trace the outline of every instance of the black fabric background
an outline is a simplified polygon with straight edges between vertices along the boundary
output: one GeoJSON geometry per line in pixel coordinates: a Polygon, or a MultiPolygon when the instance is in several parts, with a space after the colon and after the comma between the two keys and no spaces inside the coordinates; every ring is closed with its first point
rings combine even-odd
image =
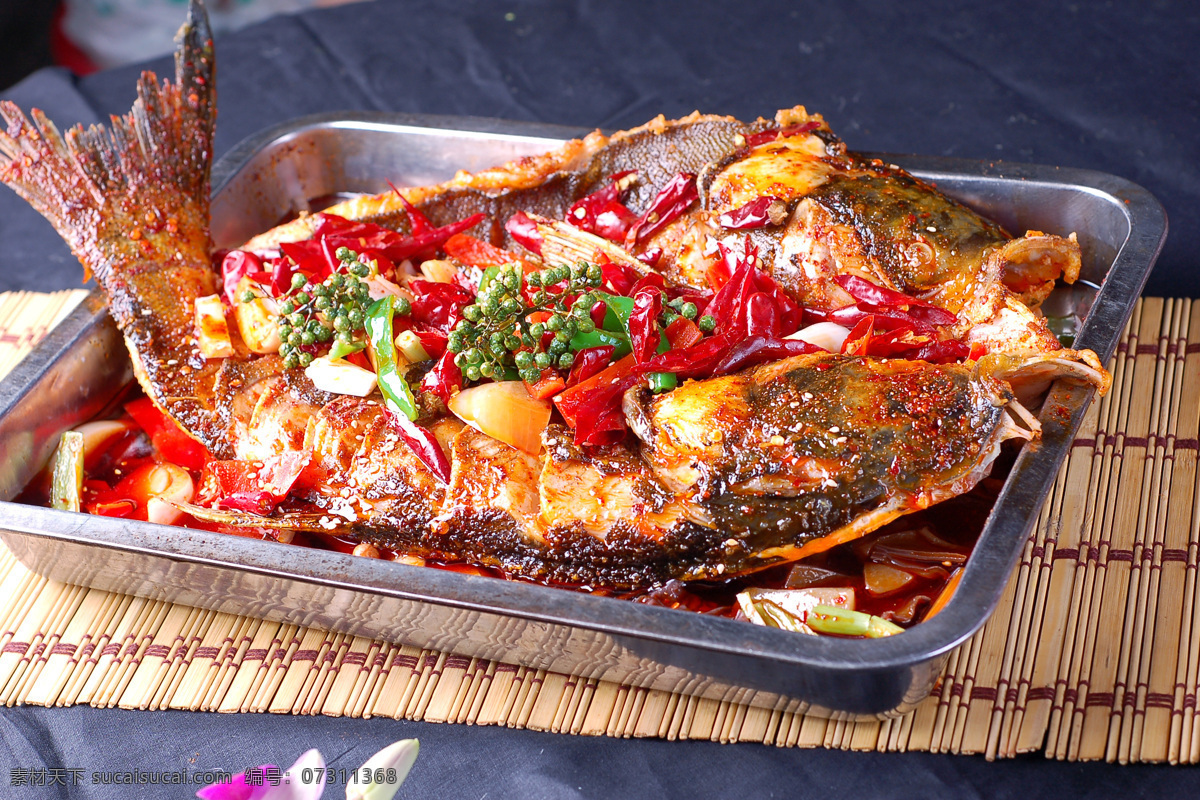
{"type": "MultiPolygon", "coordinates": [[[[616,129],[638,124],[659,113],[675,117],[695,109],[750,118],[801,102],[824,114],[853,149],[1044,163],[1109,171],[1144,185],[1165,204],[1172,232],[1147,289],[1150,294],[1198,296],[1200,93],[1196,88],[1200,13],[1188,3],[1082,3],[1017,1],[1001,3],[740,2],[736,4],[648,3],[577,0],[562,2],[377,2],[277,19],[218,40],[218,156],[244,137],[281,120],[317,111],[367,109],[484,116],[616,129]]],[[[1196,779],[1191,768],[1055,764],[1034,756],[994,765],[973,757],[785,750],[761,746],[581,738],[512,730],[391,721],[108,711],[77,709],[7,709],[0,713],[0,768],[48,766],[232,769],[270,762],[286,765],[308,746],[319,746],[334,765],[352,767],[395,738],[420,736],[424,748],[403,797],[1091,797],[1184,795],[1196,779]]],[[[79,285],[79,267],[47,224],[6,190],[0,190],[0,289],[54,289],[79,285]]],[[[40,106],[62,125],[96,121],[129,108],[138,66],[75,80],[62,71],[43,70],[5,93],[24,107],[40,106]]],[[[114,790],[81,786],[72,792],[11,788],[0,773],[3,797],[186,797],[186,789],[114,790]]],[[[150,65],[166,75],[169,60],[150,65]]]]}

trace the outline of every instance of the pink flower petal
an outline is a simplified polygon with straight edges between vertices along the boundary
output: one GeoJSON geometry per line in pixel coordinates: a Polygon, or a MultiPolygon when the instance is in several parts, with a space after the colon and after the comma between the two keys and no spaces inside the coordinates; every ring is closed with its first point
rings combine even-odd
{"type": "Polygon", "coordinates": [[[319,800],[323,792],[326,781],[325,762],[320,752],[314,748],[303,753],[290,768],[286,770],[279,785],[270,787],[268,791],[261,796],[261,800],[319,800]]]}
{"type": "Polygon", "coordinates": [[[230,782],[221,782],[209,785],[197,791],[196,796],[202,800],[261,800],[272,787],[268,775],[272,771],[279,775],[278,766],[267,764],[252,770],[235,775],[230,782]]]}

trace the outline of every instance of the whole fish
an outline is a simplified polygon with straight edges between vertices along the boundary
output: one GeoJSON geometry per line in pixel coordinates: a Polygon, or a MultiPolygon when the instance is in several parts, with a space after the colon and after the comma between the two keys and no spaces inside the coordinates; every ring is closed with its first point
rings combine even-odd
{"type": "MultiPolygon", "coordinates": [[[[811,308],[835,308],[847,299],[834,278],[851,272],[898,291],[912,291],[956,315],[963,330],[995,346],[1010,353],[955,365],[816,352],[701,381],[652,397],[636,386],[624,395],[624,414],[634,435],[599,448],[578,448],[561,425],[547,428],[541,454],[521,452],[447,415],[426,411],[416,422],[432,434],[451,468],[444,481],[402,436],[377,394],[363,398],[326,393],[276,354],[256,355],[233,331],[231,356],[206,359],[197,347],[195,300],[219,292],[208,231],[209,175],[215,102],[212,41],[201,3],[192,0],[172,83],[144,73],[132,111],[107,130],[73,128],[64,136],[36,109],[31,120],[10,103],[0,104],[0,177],[50,220],[106,294],[146,395],[217,458],[253,461],[304,454],[303,512],[264,516],[211,512],[228,523],[332,532],[406,553],[497,566],[513,574],[579,584],[637,588],[673,578],[719,578],[806,556],[876,529],[893,518],[969,490],[988,470],[1003,441],[1036,437],[1038,423],[1011,391],[1032,364],[1042,380],[1067,372],[1102,384],[1107,377],[1087,355],[1060,350],[1029,306],[1055,278],[1077,273],[1079,252],[1071,240],[1037,235],[1019,241],[896,169],[849,156],[820,119],[795,109],[768,123],[696,115],[671,123],[661,119],[609,138],[597,133],[548,154],[402,194],[437,225],[485,211],[478,233],[494,243],[512,245],[502,223],[516,210],[539,216],[548,259],[599,243],[554,223],[579,199],[626,170],[639,171],[627,203],[640,214],[678,172],[698,172],[704,202],[657,233],[613,255],[627,261],[655,246],[666,253],[659,267],[674,282],[693,283],[708,241],[729,238],[721,219],[766,181],[785,212],[776,226],[756,232],[766,271],[811,308]],[[924,238],[889,202],[935,213],[938,235],[924,238]],[[917,261],[902,259],[884,234],[920,251],[917,261]],[[1013,335],[1005,315],[1011,312],[1026,329],[1013,335]]],[[[334,212],[407,230],[412,220],[399,197],[354,200],[334,212]]],[[[248,246],[269,247],[312,233],[312,217],[271,231],[248,246]]]]}

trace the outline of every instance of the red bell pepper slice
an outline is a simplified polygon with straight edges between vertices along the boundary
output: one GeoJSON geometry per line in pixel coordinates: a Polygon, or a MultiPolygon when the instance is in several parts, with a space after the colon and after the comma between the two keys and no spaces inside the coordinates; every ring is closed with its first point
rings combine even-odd
{"type": "Polygon", "coordinates": [[[258,481],[262,488],[270,493],[277,501],[287,496],[300,475],[311,460],[312,452],[308,450],[300,451],[289,450],[266,458],[258,472],[258,481]]]}
{"type": "Polygon", "coordinates": [[[703,338],[703,334],[695,323],[683,317],[679,317],[671,322],[666,328],[665,333],[673,350],[683,350],[691,347],[698,343],[703,338]]]}
{"type": "Polygon", "coordinates": [[[532,384],[524,382],[525,387],[531,396],[536,399],[548,399],[562,391],[566,386],[566,382],[560,373],[556,369],[547,368],[541,372],[539,380],[532,384]]]}
{"type": "Polygon", "coordinates": [[[253,490],[242,492],[238,492],[219,498],[216,506],[221,509],[230,510],[253,514],[259,516],[269,516],[273,511],[276,505],[275,498],[268,492],[264,490],[253,490]]]}
{"type": "Polygon", "coordinates": [[[451,257],[456,259],[466,265],[485,269],[494,266],[500,266],[520,260],[516,255],[475,237],[459,233],[449,238],[443,246],[444,252],[451,257]]]}
{"type": "Polygon", "coordinates": [[[137,509],[137,502],[131,498],[124,497],[102,480],[88,480],[84,483],[82,495],[84,510],[89,514],[119,518],[130,518],[137,509]]]}
{"type": "Polygon", "coordinates": [[[199,471],[211,460],[211,456],[203,445],[189,436],[169,417],[154,405],[150,399],[143,397],[126,404],[125,409],[149,436],[155,449],[164,460],[190,470],[199,471]]]}

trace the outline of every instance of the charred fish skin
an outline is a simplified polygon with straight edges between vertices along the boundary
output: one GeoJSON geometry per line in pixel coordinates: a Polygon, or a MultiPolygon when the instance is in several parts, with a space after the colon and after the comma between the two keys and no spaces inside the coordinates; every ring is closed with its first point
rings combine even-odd
{"type": "Polygon", "coordinates": [[[691,382],[673,392],[627,407],[633,428],[644,441],[642,455],[668,487],[693,491],[692,499],[741,545],[742,559],[724,564],[727,573],[824,539],[872,515],[895,517],[969,489],[982,477],[1000,441],[1011,433],[1003,423],[1012,397],[1002,382],[977,373],[972,367],[819,355],[798,357],[705,382],[691,382]]]}

